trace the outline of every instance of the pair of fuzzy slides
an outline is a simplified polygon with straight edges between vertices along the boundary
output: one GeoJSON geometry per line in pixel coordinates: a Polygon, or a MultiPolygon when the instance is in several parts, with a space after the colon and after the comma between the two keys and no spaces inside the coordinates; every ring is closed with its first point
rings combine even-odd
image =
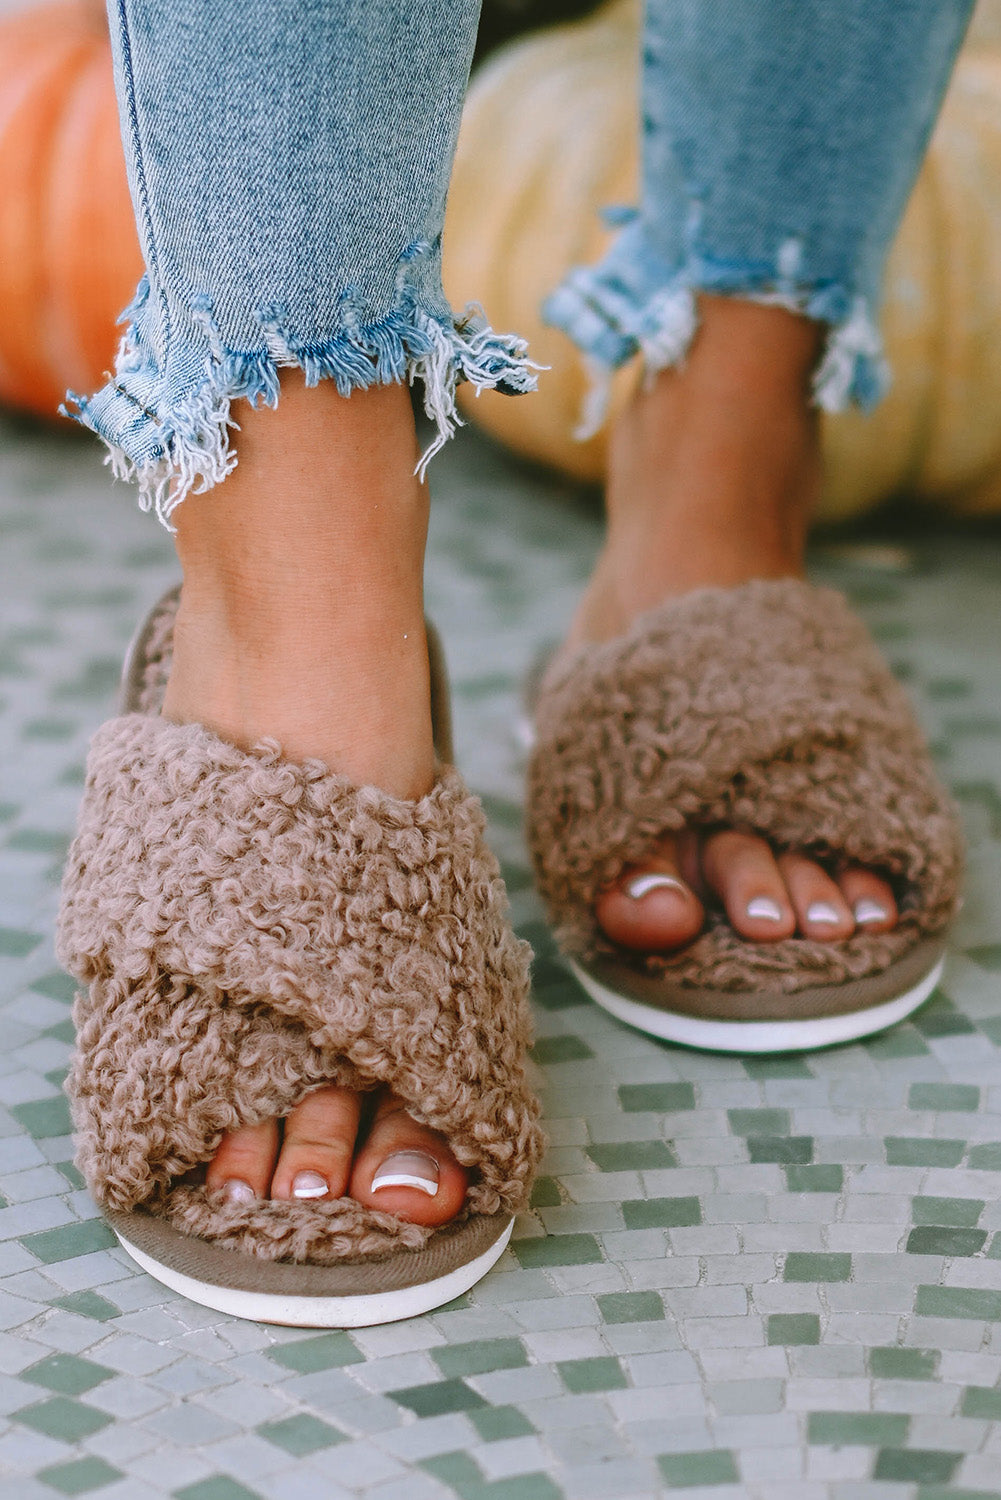
{"type": "MultiPolygon", "coordinates": [[[[93,741],[78,828],[64,877],[59,956],[84,987],[76,1000],[77,1046],[68,1084],[85,1178],[123,1246],[145,1270],[198,1303],[254,1319],[307,1326],[361,1326],[413,1316],[450,1301],[478,1281],[503,1252],[543,1148],[538,1103],[526,1083],[529,949],[512,934],[499,868],[485,844],[483,813],[452,766],[442,764],[433,790],[416,802],[354,785],[317,762],[290,763],[268,742],[246,753],[197,725],[174,725],[157,714],[169,667],[176,592],[161,602],[137,638],[125,668],[123,714],[104,725],[93,741]],[[233,1202],[191,1177],[214,1153],[225,1131],[286,1115],[310,1090],[326,1081],[365,1092],[389,1085],[413,1115],[444,1135],[471,1182],[460,1218],[433,1231],[350,1200],[233,1202]]],[[[430,635],[439,756],[449,751],[440,650],[430,635]]]]}
{"type": "Polygon", "coordinates": [[[843,595],[792,578],[696,591],[643,614],[622,638],[558,655],[537,686],[528,792],[529,838],[539,887],[562,947],[589,996],[621,1020],[668,1041],[721,1051],[780,1052],[825,1046],[869,1035],[901,1020],[929,997],[942,970],[946,930],[957,908],[962,849],[957,812],[938,780],[906,694],[843,595]],[[799,850],[831,868],[852,862],[883,873],[895,887],[900,919],[892,931],[876,935],[861,927],[843,943],[797,938],[770,943],[741,940],[721,913],[711,913],[698,940],[676,953],[628,954],[609,942],[595,921],[594,898],[667,831],[732,827],[762,834],[776,850],[799,850]]]}
{"type": "MultiPolygon", "coordinates": [[[[79,1040],[69,1085],[87,1181],[127,1251],[154,1276],[199,1302],[250,1317],[315,1326],[357,1326],[426,1312],[471,1287],[501,1254],[543,1148],[536,1101],[525,1083],[527,951],[511,934],[498,867],[484,845],[481,810],[447,764],[427,797],[408,803],[350,783],[317,763],[291,764],[270,743],[244,753],[197,726],[175,726],[157,716],[169,665],[175,595],[152,613],[126,664],[124,712],[94,738],[79,829],[65,874],[60,956],[84,987],[75,1005],[79,1040]],[[389,1084],[414,1115],[445,1135],[472,1181],[460,1219],[432,1232],[351,1201],[232,1203],[188,1179],[230,1129],[286,1114],[312,1088],[328,1080],[365,1091],[389,1084]]],[[[941,968],[945,930],[955,910],[961,858],[956,813],[936,780],[906,697],[841,595],[789,580],[699,591],[642,616],[624,638],[558,657],[540,686],[529,785],[529,835],[539,883],[563,947],[589,994],[619,1018],[667,1040],[725,1051],[780,1051],[827,1045],[873,1033],[910,1013],[930,994],[941,968]],[[674,955],[627,955],[606,940],[593,917],[595,895],[666,831],[720,825],[747,828],[831,864],[847,859],[886,872],[896,887],[901,919],[890,934],[857,933],[844,943],[742,941],[718,914],[694,943],[674,955]]],[[[447,694],[433,632],[430,636],[439,757],[447,762],[447,694]]]]}

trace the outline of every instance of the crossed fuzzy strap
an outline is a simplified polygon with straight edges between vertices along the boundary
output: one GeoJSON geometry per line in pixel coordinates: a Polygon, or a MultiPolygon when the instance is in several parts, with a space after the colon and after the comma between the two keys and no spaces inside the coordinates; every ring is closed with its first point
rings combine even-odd
{"type": "Polygon", "coordinates": [[[688,826],[728,825],[757,830],[779,848],[799,848],[833,864],[847,859],[888,873],[898,887],[902,918],[895,932],[877,937],[860,932],[844,943],[826,944],[797,939],[771,944],[744,943],[724,921],[713,921],[695,943],[678,954],[637,959],[639,966],[694,984],[737,990],[767,981],[789,990],[855,978],[884,968],[923,935],[941,931],[955,910],[962,852],[956,814],[934,771],[906,695],[842,595],[790,579],[694,592],[641,616],[625,636],[558,657],[542,684],[536,711],[537,736],[529,770],[529,837],[540,888],[566,950],[585,959],[612,949],[592,916],[595,895],[665,832],[688,826]]]}
{"type": "Polygon", "coordinates": [[[415,803],[352,785],[317,762],[291,764],[268,742],[246,753],[196,725],[174,725],[154,716],[130,714],[106,723],[92,743],[84,802],[65,874],[59,957],[87,988],[77,999],[78,1046],[69,1085],[87,1180],[100,1201],[118,1209],[152,1205],[187,1228],[281,1258],[327,1259],[422,1240],[427,1232],[349,1202],[315,1205],[263,1203],[242,1211],[175,1179],[212,1155],[223,1131],[286,1113],[312,1087],[327,1080],[362,1089],[389,1084],[415,1114],[447,1137],[458,1159],[473,1171],[467,1207],[485,1213],[521,1207],[542,1147],[537,1105],[522,1068],[531,1030],[527,1002],[527,947],[512,935],[497,863],[484,844],[482,812],[454,769],[445,769],[431,792],[415,803]]]}

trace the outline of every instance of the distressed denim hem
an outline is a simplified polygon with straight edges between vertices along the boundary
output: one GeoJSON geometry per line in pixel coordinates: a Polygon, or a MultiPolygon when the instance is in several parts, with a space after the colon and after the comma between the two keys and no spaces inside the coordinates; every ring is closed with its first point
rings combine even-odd
{"type": "Polygon", "coordinates": [[[535,390],[540,367],[527,358],[527,343],[516,335],[494,333],[478,305],[470,305],[461,317],[419,303],[410,288],[402,287],[395,307],[377,323],[351,322],[324,341],[302,345],[291,340],[263,308],[259,318],[266,336],[265,347],[242,352],[222,345],[207,298],[191,306],[193,333],[188,346],[171,345],[169,368],[186,373],[176,377],[164,371],[151,353],[144,332],[144,316],[151,304],[149,278],[145,277],[121,321],[128,323],[112,378],[91,398],[68,392],[62,412],[95,432],[109,448],[107,459],[116,477],[138,481],[140,507],[155,514],[170,531],[172,511],[191,493],[202,493],[223,480],[238,463],[228,433],[240,425],[231,414],[231,401],[242,396],[253,406],[278,406],[280,367],[299,367],[309,387],[331,378],[342,396],[373,385],[422,381],[425,411],[437,430],[415,469],[422,481],[431,459],[463,423],[456,409],[456,388],[461,382],[514,395],[535,390]]]}
{"type": "MultiPolygon", "coordinates": [[[[575,435],[581,442],[595,436],[606,420],[614,372],[637,354],[648,375],[682,363],[698,327],[696,292],[704,291],[782,307],[829,325],[824,350],[813,379],[813,401],[823,411],[838,412],[853,404],[867,411],[876,405],[889,386],[889,372],[869,296],[829,281],[812,280],[803,273],[801,245],[794,239],[781,244],[773,263],[718,263],[692,252],[680,268],[661,259],[645,245],[638,218],[629,210],[625,228],[601,262],[594,266],[573,268],[542,306],[543,320],[566,333],[583,352],[591,383],[575,435]]],[[[616,211],[613,222],[623,223],[622,211],[616,211]]]]}

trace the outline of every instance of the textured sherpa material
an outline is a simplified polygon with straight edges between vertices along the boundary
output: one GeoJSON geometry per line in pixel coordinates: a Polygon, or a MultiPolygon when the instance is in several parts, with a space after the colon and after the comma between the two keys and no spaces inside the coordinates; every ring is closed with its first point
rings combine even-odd
{"type": "Polygon", "coordinates": [[[431,1232],[350,1201],[237,1205],[181,1177],[211,1157],[224,1131],[285,1114],[313,1087],[328,1080],[362,1090],[390,1084],[413,1114],[444,1134],[471,1175],[467,1212],[516,1211],[524,1202],[542,1146],[537,1103],[523,1076],[530,1026],[527,1004],[528,949],[511,932],[499,868],[484,843],[482,811],[454,770],[446,767],[428,795],[412,802],[353,785],[318,762],[291,763],[268,741],[247,753],[199,726],[171,724],[154,715],[127,714],[104,725],[92,743],[83,805],[64,880],[59,957],[86,988],[75,1003],[78,1043],[69,1083],[83,1171],[99,1202],[123,1211],[144,1204],[185,1230],[268,1258],[323,1263],[423,1244],[431,1232]]]}
{"type": "Polygon", "coordinates": [[[635,956],[638,970],[724,991],[776,987],[791,991],[881,972],[924,935],[941,932],[955,912],[962,857],[958,818],[935,774],[907,697],[843,595],[791,579],[696,591],[640,616],[625,636],[558,656],[543,680],[536,706],[536,739],[529,769],[528,827],[537,880],[564,949],[583,960],[617,952],[597,927],[593,914],[595,894],[647,851],[658,835],[690,826],[731,825],[760,832],[778,849],[800,849],[833,866],[849,860],[887,873],[897,891],[902,915],[895,931],[877,937],[862,930],[842,943],[819,943],[800,938],[762,945],[743,941],[722,917],[711,917],[699,939],[676,955],[635,956]]]}

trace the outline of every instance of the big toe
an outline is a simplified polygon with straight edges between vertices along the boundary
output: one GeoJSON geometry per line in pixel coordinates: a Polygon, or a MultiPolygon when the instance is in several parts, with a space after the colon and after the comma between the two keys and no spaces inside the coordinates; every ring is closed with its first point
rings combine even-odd
{"type": "Polygon", "coordinates": [[[384,1211],[414,1223],[435,1227],[454,1217],[462,1207],[468,1187],[468,1174],[455,1158],[443,1136],[409,1116],[400,1100],[387,1092],[380,1100],[369,1132],[355,1159],[349,1190],[350,1196],[367,1207],[384,1211]]]}
{"type": "Polygon", "coordinates": [[[617,880],[597,895],[594,913],[601,928],[610,939],[622,947],[641,952],[662,952],[677,949],[692,941],[702,928],[704,917],[702,904],[682,875],[683,852],[673,838],[664,837],[646,859],[623,870],[617,880]]]}

